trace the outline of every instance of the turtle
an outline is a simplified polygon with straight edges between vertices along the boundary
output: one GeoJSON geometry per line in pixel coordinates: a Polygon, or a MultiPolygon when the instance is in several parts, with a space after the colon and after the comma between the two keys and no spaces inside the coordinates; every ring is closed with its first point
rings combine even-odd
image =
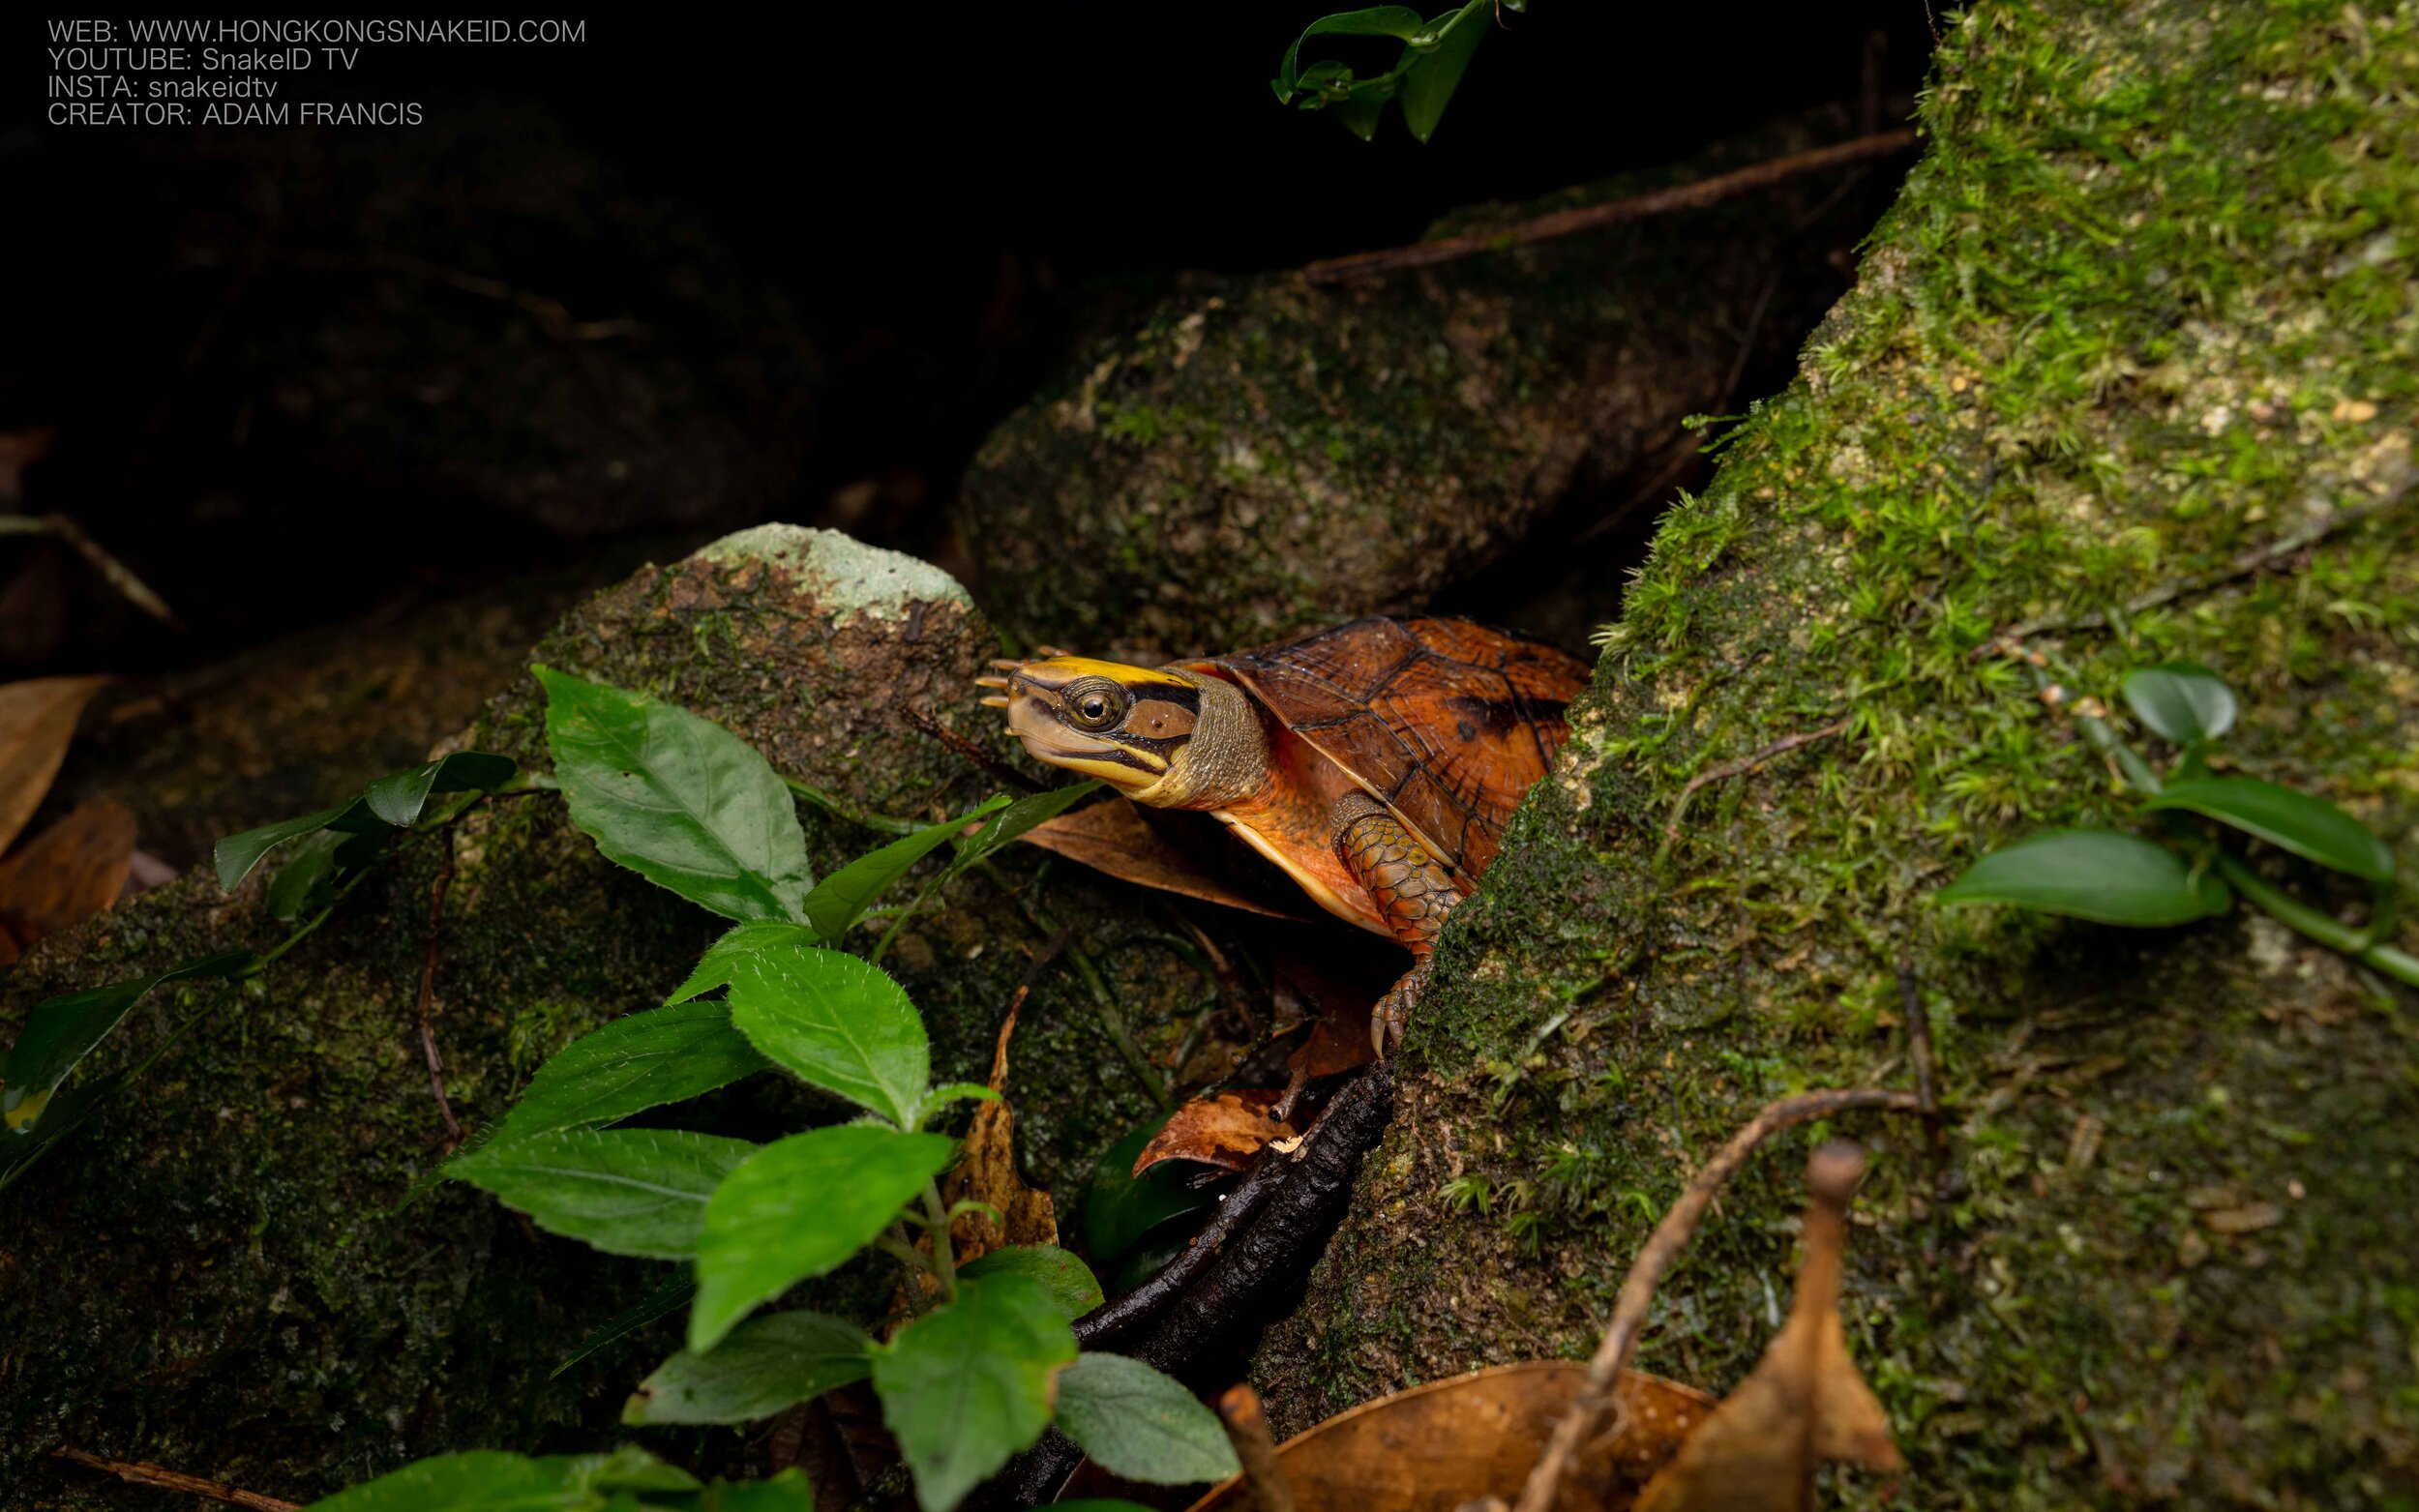
{"type": "Polygon", "coordinates": [[[1568,731],[1565,710],[1587,681],[1588,667],[1553,647],[1462,619],[1367,616],[1258,649],[1144,667],[1045,650],[1037,660],[995,660],[999,675],[979,679],[1029,754],[1050,765],[1102,780],[1139,805],[1208,812],[1282,871],[1326,911],[1406,946],[1414,964],[1372,1009],[1370,1039],[1382,1057],[1398,1038],[1427,980],[1430,958],[1447,914],[1469,894],[1500,850],[1507,822],[1525,792],[1545,775],[1568,731]]]}

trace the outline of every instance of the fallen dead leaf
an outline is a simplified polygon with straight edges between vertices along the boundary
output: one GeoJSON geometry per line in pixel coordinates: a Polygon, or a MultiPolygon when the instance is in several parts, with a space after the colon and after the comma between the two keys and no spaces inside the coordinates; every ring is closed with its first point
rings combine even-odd
{"type": "Polygon", "coordinates": [[[10,963],[41,937],[77,924],[109,906],[126,887],[134,855],[135,821],[129,810],[104,799],[77,808],[0,864],[0,959],[10,963]]]}
{"type": "MultiPolygon", "coordinates": [[[[1418,1387],[1362,1405],[1313,1428],[1277,1448],[1277,1463],[1291,1486],[1298,1512],[1449,1512],[1474,1499],[1515,1497],[1553,1428],[1586,1387],[1587,1368],[1579,1362],[1548,1361],[1493,1368],[1418,1387]]],[[[1561,1491],[1557,1512],[1624,1512],[1646,1482],[1714,1410],[1715,1399],[1690,1387],[1639,1372],[1624,1372],[1617,1381],[1614,1428],[1585,1447],[1561,1491]]],[[[1251,1496],[1239,1479],[1221,1484],[1194,1505],[1190,1512],[1246,1512],[1251,1496]]]]}
{"type": "MultiPolygon", "coordinates": [[[[981,1213],[964,1213],[950,1225],[958,1262],[963,1264],[992,1250],[1010,1245],[1056,1245],[1058,1236],[1052,1196],[1025,1185],[1017,1170],[1014,1148],[1014,1115],[1003,1094],[998,1101],[977,1103],[964,1146],[964,1157],[942,1180],[942,1197],[950,1204],[969,1200],[987,1203],[1002,1215],[1004,1225],[981,1213]]],[[[1008,1047],[1022,1004],[1021,996],[1000,1028],[988,1084],[994,1092],[1005,1094],[1008,1047]]]]}
{"type": "Polygon", "coordinates": [[[1244,1090],[1193,1101],[1181,1105],[1138,1155],[1131,1173],[1138,1178],[1152,1166],[1170,1159],[1190,1160],[1237,1171],[1247,1171],[1258,1152],[1273,1141],[1299,1133],[1291,1124],[1271,1118],[1270,1111],[1283,1093],[1273,1090],[1244,1090]]]}
{"type": "Polygon", "coordinates": [[[1272,917],[1300,918],[1306,916],[1251,895],[1222,877],[1205,861],[1145,819],[1131,804],[1120,800],[1096,804],[1052,818],[1023,835],[1022,840],[1123,881],[1272,917]]]}
{"type": "Polygon", "coordinates": [[[1637,1500],[1638,1512],[1804,1512],[1813,1506],[1813,1476],[1822,1462],[1848,1461],[1878,1470],[1897,1470],[1905,1465],[1891,1437],[1885,1412],[1848,1355],[1843,1323],[1837,1312],[1847,1204],[1864,1166],[1853,1146],[1830,1145],[1816,1151],[1808,1172],[1814,1195],[1803,1228],[1806,1252],[1789,1319],[1757,1366],[1648,1485],[1637,1500]]]}
{"type": "Polygon", "coordinates": [[[13,844],[45,795],[61,764],[86,703],[109,678],[87,676],[32,679],[0,685],[0,850],[13,844]]]}

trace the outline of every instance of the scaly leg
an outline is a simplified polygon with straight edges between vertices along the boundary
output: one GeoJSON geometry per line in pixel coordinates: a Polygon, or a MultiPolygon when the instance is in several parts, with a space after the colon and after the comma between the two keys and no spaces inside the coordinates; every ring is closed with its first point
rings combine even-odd
{"type": "Polygon", "coordinates": [[[1364,793],[1353,793],[1334,806],[1334,846],[1339,857],[1375,901],[1380,915],[1396,939],[1412,952],[1415,964],[1379,1001],[1371,1016],[1372,1044],[1382,1058],[1398,1039],[1427,981],[1429,960],[1446,916],[1463,898],[1446,866],[1436,860],[1389,810],[1364,793]]]}

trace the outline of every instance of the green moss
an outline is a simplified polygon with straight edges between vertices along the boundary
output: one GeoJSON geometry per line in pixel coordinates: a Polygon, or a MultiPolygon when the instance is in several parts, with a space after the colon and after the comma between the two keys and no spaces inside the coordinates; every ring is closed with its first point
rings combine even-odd
{"type": "MultiPolygon", "coordinates": [[[[2248,697],[2232,767],[2325,791],[2419,860],[2419,519],[2406,501],[2418,356],[2419,18],[2315,5],[2010,3],[1979,6],[1945,38],[1924,111],[1930,150],[1868,249],[1859,288],[1807,345],[1801,380],[1746,423],[1706,493],[1672,513],[1616,627],[1561,775],[1532,798],[1479,897],[1456,917],[1410,1045],[1407,1106],[1303,1311],[1262,1359],[1289,1423],[1383,1388],[1491,1361],[1584,1349],[1655,1212],[1755,1105],[1807,1084],[1907,1083],[1896,968],[1915,964],[1956,1112],[1955,1189],[1943,1198],[1907,1125],[1843,1123],[1877,1151],[1852,1251],[1851,1330],[1915,1465],[1903,1497],[1922,1506],[2066,1506],[2174,1496],[2194,1504],[2364,1505],[2419,1474],[2419,1338],[2390,1301],[2419,1274],[2419,1225],[2409,1206],[2419,1067],[2410,1000],[2260,918],[2137,935],[1997,911],[1942,914],[1927,897],[1980,850],[2042,825],[2109,821],[2120,813],[2108,775],[1987,643],[2004,626],[2107,615],[2107,624],[2034,637],[2075,690],[2110,696],[2124,667],[2181,656],[2218,667],[2248,697]],[[1845,716],[1847,730],[1693,794],[1668,845],[1663,834],[1689,778],[1845,716]],[[2227,577],[2239,558],[2330,513],[2385,506],[2267,572],[2227,577]],[[1491,1214],[1446,1192],[1477,1179],[1495,1196],[1491,1214]]],[[[1785,1298],[1800,1138],[1751,1169],[1663,1292],[1640,1365],[1719,1388],[1736,1380],[1770,1335],[1770,1295],[1785,1298]]],[[[2264,856],[2292,888],[2329,899],[2327,878],[2264,856]]]]}

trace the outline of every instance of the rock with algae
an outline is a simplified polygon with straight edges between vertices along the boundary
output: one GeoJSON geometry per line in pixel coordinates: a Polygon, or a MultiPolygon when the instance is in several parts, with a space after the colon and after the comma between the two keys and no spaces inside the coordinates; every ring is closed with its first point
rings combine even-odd
{"type": "MultiPolygon", "coordinates": [[[[1404,1056],[1400,1111],[1300,1311],[1263,1350],[1254,1378],[1288,1429],[1387,1389],[1493,1362],[1585,1351],[1655,1216],[1754,1107],[1807,1084],[1909,1084],[1905,992],[1927,1007],[1950,1108],[1950,1164],[1935,1173],[1912,1122],[1849,1121],[1876,1152],[1849,1249],[1848,1330],[1913,1465],[1893,1506],[2388,1506],[2419,1483],[2418,996],[2250,912],[2176,930],[2132,933],[2000,910],[1944,912],[1929,896],[1985,848],[2055,824],[2132,822],[2105,769],[1990,639],[2019,625],[2067,689],[2111,699],[2125,667],[2183,657],[2219,668],[2246,698],[2227,768],[2321,791],[2387,836],[2408,878],[2419,865],[2419,532],[2410,444],[2419,382],[2419,15],[2410,6],[1985,0],[1947,27],[1924,112],[1928,153],[1868,247],[1858,286],[1806,347],[1801,378],[1747,423],[1707,491],[1669,517],[1611,639],[1558,775],[1532,796],[1485,886],[1452,921],[1404,1056]],[[1754,765],[1742,758],[1845,720],[1837,731],[1754,765]]],[[[1760,1155],[1663,1289],[1637,1363],[1716,1390],[1737,1382],[1768,1337],[1787,1283],[1796,1142],[1760,1155]]],[[[2256,865],[2290,890],[2359,915],[2324,874],[2254,846],[2256,865]]],[[[1842,1484],[1843,1505],[1881,1505],[1880,1486],[1842,1484]]]]}
{"type": "MultiPolygon", "coordinates": [[[[602,859],[551,794],[500,800],[445,834],[415,841],[318,934],[170,1045],[202,993],[155,993],[95,1061],[102,1070],[167,1045],[155,1066],[0,1199],[0,1503],[45,1506],[148,1505],[157,1498],[47,1456],[62,1445],[305,1500],[419,1455],[464,1447],[608,1444],[626,1390],[676,1338],[676,1320],[549,1379],[556,1361],[663,1272],[532,1231],[481,1194],[446,1186],[398,1214],[389,1210],[441,1156],[443,1133],[417,1034],[432,886],[448,846],[454,868],[438,935],[433,1017],[453,1106],[472,1127],[497,1114],[543,1058],[584,1028],[659,1001],[722,923],[602,859]]],[[[994,646],[990,631],[954,582],[917,562],[825,533],[768,526],[639,575],[571,612],[532,658],[674,699],[743,733],[785,772],[862,815],[939,819],[989,791],[989,776],[928,733],[924,722],[988,730],[971,680],[994,646]]],[[[933,1024],[938,1072],[979,1078],[1015,984],[1045,938],[1027,907],[1062,914],[1081,952],[1117,915],[1078,875],[1035,878],[1032,859],[1000,862],[1020,891],[968,877],[900,936],[889,958],[933,1024]]],[[[1099,1025],[1096,1004],[1054,974],[1024,1009],[1011,1091],[1033,1179],[1071,1189],[1089,1161],[1150,1105],[1099,1025]]],[[[12,1037],[38,997],[281,936],[252,888],[230,901],[195,873],[43,945],[19,969],[0,1029],[12,1037]]],[[[840,1111],[762,1078],[696,1112],[719,1128],[760,1139],[840,1111]]],[[[460,741],[545,765],[542,697],[526,678],[494,697],[460,741]]],[[[1107,962],[1104,972],[1137,1037],[1183,1033],[1160,1024],[1173,974],[1107,962]]],[[[884,839],[812,804],[800,807],[819,871],[884,839]]],[[[839,1286],[867,1290],[877,1308],[889,1278],[870,1271],[839,1286]]]]}

